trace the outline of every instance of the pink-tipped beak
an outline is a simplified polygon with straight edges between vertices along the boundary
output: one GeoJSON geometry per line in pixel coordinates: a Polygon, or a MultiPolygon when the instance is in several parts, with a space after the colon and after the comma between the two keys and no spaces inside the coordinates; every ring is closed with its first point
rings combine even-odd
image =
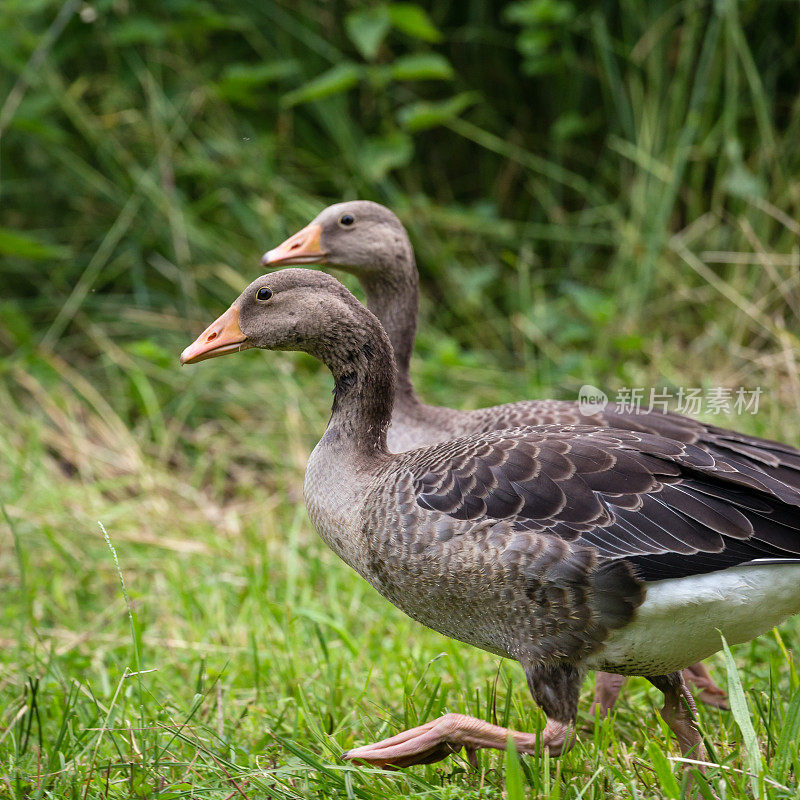
{"type": "Polygon", "coordinates": [[[181,353],[180,360],[181,365],[196,363],[211,358],[247,348],[247,337],[242,333],[239,323],[239,311],[237,307],[232,306],[214,322],[190,345],[181,353]]]}
{"type": "Polygon", "coordinates": [[[322,248],[320,240],[322,230],[320,224],[312,223],[296,233],[275,248],[265,253],[261,260],[262,266],[277,266],[322,263],[326,260],[327,254],[322,248]]]}

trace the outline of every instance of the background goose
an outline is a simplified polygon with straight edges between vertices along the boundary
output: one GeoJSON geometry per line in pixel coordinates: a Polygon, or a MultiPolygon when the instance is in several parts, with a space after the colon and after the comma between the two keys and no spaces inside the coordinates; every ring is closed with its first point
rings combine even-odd
{"type": "MultiPolygon", "coordinates": [[[[389,341],[377,319],[332,276],[293,268],[257,279],[180,357],[184,364],[253,347],[302,350],[324,361],[335,377],[334,404],[327,430],[308,461],[304,491],[311,521],[329,546],[388,599],[412,617],[446,635],[520,662],[533,696],[549,718],[538,743],[556,753],[571,743],[582,673],[588,667],[644,676],[665,693],[664,715],[685,753],[702,756],[702,746],[679,669],[719,649],[719,629],[733,643],[747,640],[800,610],[800,493],[721,454],[651,434],[592,426],[543,425],[476,434],[397,454],[388,452],[386,441],[395,389],[395,369],[389,341]]],[[[450,714],[389,739],[350,751],[345,756],[380,765],[402,766],[439,760],[459,748],[504,748],[509,734],[523,753],[538,746],[534,734],[507,730],[467,716],[450,714]]]]}
{"type": "MultiPolygon", "coordinates": [[[[800,487],[800,451],[788,446],[732,432],[671,413],[620,413],[611,408],[588,416],[581,413],[576,403],[550,400],[525,401],[468,411],[427,405],[418,399],[408,371],[416,332],[418,309],[418,275],[412,247],[404,227],[392,211],[371,201],[351,201],[326,207],[309,225],[263,256],[262,263],[267,266],[298,264],[322,264],[347,270],[358,278],[365,289],[367,305],[380,320],[391,341],[397,364],[397,394],[388,437],[389,449],[397,452],[459,436],[522,425],[557,424],[591,424],[662,435],[740,460],[744,467],[762,470],[795,487],[800,487]]],[[[725,692],[716,685],[702,663],[687,668],[687,678],[701,689],[700,700],[713,705],[727,707],[725,692]]],[[[597,677],[595,702],[605,714],[614,704],[623,682],[620,677],[601,673],[597,677]]]]}

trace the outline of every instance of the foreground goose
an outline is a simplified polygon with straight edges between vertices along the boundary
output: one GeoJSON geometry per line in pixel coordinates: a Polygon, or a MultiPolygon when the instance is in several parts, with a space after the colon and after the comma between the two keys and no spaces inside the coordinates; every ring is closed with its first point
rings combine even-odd
{"type": "Polygon", "coordinates": [[[509,735],[525,754],[546,746],[554,755],[571,744],[582,674],[589,667],[645,676],[666,695],[663,714],[684,752],[702,758],[702,745],[680,669],[720,649],[720,630],[731,644],[748,640],[800,610],[800,493],[772,478],[693,445],[650,434],[592,426],[542,425],[472,435],[397,454],[389,453],[386,442],[395,390],[395,370],[390,343],[378,320],[331,276],[290,268],[257,279],[180,357],[185,364],[253,347],[306,351],[323,361],[333,373],[335,399],[327,430],[308,461],[304,490],[309,515],[317,531],[336,553],[406,614],[443,634],[521,663],[533,696],[548,716],[542,736],[505,729],[465,715],[451,714],[378,743],[351,750],[344,756],[373,764],[399,766],[436,761],[464,746],[471,757],[478,748],[505,748],[509,735]]]}
{"type": "MultiPolygon", "coordinates": [[[[314,263],[339,268],[356,275],[365,289],[367,305],[380,320],[392,343],[398,369],[397,392],[388,439],[389,450],[397,452],[461,436],[520,425],[561,424],[594,424],[662,435],[743,461],[746,465],[767,471],[795,487],[800,487],[800,450],[710,426],[676,414],[652,413],[620,413],[610,409],[588,416],[582,415],[576,403],[552,400],[519,402],[471,411],[464,411],[427,405],[418,399],[408,372],[416,331],[418,304],[418,274],[410,241],[403,225],[388,208],[369,201],[353,201],[332,205],[320,213],[310,224],[262,257],[265,267],[314,263]]],[[[698,698],[711,705],[727,707],[726,696],[701,663],[686,670],[686,677],[702,690],[698,698]]],[[[598,673],[595,700],[604,714],[613,706],[623,682],[620,676],[598,673]]]]}

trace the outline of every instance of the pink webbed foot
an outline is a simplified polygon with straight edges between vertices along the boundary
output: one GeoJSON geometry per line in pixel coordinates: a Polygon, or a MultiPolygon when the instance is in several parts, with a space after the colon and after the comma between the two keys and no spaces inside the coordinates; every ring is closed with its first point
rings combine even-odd
{"type": "Polygon", "coordinates": [[[508,737],[512,737],[519,753],[533,754],[540,747],[547,748],[552,755],[558,755],[572,745],[571,726],[549,719],[538,742],[536,735],[507,729],[469,716],[453,713],[375,743],[362,746],[345,752],[343,758],[381,767],[400,768],[416,764],[432,763],[441,760],[463,748],[467,750],[467,756],[471,764],[476,765],[475,751],[481,748],[506,749],[508,737]]]}
{"type": "Polygon", "coordinates": [[[729,706],[727,694],[721,687],[716,684],[704,664],[700,662],[683,670],[684,679],[701,689],[697,699],[706,705],[719,708],[725,710],[729,710],[729,706]]]}

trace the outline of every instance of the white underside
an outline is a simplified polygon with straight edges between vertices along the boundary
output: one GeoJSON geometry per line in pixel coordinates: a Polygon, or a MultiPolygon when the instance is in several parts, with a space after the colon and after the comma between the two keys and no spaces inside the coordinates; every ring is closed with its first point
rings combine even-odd
{"type": "Polygon", "coordinates": [[[709,574],[646,583],[646,596],[632,623],[611,633],[604,646],[587,661],[587,667],[625,674],[656,675],[669,673],[696,663],[722,648],[720,631],[731,645],[747,641],[774,627],[791,615],[800,613],[800,563],[752,563],[709,574]]]}

